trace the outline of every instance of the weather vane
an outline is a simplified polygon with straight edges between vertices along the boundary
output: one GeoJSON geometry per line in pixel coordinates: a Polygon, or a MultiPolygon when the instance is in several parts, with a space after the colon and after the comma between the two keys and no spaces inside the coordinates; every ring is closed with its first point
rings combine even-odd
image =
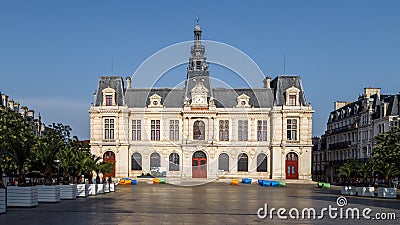
{"type": "Polygon", "coordinates": [[[197,15],[196,20],[197,26],[199,23],[199,17],[197,15]]]}

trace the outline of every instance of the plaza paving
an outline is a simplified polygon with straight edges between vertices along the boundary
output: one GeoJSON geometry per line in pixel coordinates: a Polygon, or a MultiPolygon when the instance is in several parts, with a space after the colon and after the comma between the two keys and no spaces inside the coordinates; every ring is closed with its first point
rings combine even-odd
{"type": "Polygon", "coordinates": [[[396,212],[396,221],[390,221],[339,219],[331,220],[326,212],[323,220],[304,219],[296,220],[292,219],[282,220],[278,218],[275,211],[272,219],[258,219],[256,210],[268,203],[268,209],[283,207],[287,209],[294,207],[300,209],[314,207],[318,210],[329,205],[337,207],[336,200],[339,195],[337,190],[320,190],[309,184],[289,184],[284,188],[262,187],[255,184],[249,185],[232,186],[226,183],[211,183],[199,186],[184,187],[171,185],[155,185],[141,182],[135,186],[116,186],[116,192],[85,198],[81,198],[74,200],[64,200],[57,204],[40,203],[38,207],[32,208],[9,208],[6,214],[0,215],[0,224],[20,225],[53,224],[83,225],[98,224],[240,224],[353,224],[358,221],[367,224],[398,224],[400,220],[400,198],[391,200],[371,198],[347,197],[348,205],[344,207],[357,207],[363,209],[369,206],[372,210],[371,217],[377,212],[396,212]]]}

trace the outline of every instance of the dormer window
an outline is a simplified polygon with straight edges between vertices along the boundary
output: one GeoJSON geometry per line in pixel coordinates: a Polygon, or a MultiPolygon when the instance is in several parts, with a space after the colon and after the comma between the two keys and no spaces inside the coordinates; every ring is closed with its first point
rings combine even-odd
{"type": "Polygon", "coordinates": [[[297,88],[293,86],[286,90],[286,105],[291,106],[295,106],[300,105],[299,96],[300,90],[297,88]]]}
{"type": "Polygon", "coordinates": [[[150,98],[150,105],[149,103],[148,107],[162,107],[161,100],[161,96],[157,95],[158,94],[153,94],[150,98]]]}
{"type": "Polygon", "coordinates": [[[105,106],[115,106],[117,105],[115,97],[115,90],[111,88],[107,87],[109,88],[106,88],[102,91],[103,95],[103,100],[102,105],[105,106]]]}
{"type": "Polygon", "coordinates": [[[245,94],[241,94],[241,95],[237,97],[237,106],[235,107],[250,107],[249,101],[250,97],[245,94]]]}

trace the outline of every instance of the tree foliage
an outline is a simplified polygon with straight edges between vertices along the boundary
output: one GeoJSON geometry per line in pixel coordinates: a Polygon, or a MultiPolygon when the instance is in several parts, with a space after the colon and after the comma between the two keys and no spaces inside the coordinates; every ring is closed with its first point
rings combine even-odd
{"type": "Polygon", "coordinates": [[[15,170],[20,185],[25,185],[25,174],[30,168],[31,164],[29,163],[31,159],[32,153],[32,148],[35,144],[37,140],[33,132],[31,118],[27,117],[24,117],[18,113],[10,110],[4,109],[0,109],[0,148],[4,158],[0,166],[2,170],[7,167],[11,171],[15,170]]]}

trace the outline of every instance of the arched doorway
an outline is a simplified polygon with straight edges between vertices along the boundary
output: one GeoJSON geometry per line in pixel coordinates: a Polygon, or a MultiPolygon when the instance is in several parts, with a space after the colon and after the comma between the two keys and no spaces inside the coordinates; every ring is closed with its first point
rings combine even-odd
{"type": "Polygon", "coordinates": [[[114,168],[112,173],[110,174],[106,173],[105,175],[104,173],[104,177],[115,177],[115,161],[116,163],[115,157],[115,153],[111,151],[106,151],[103,155],[103,162],[109,162],[114,164],[114,168]]]}
{"type": "Polygon", "coordinates": [[[291,152],[286,155],[286,179],[298,179],[298,156],[296,153],[292,152],[291,152]]]}
{"type": "Polygon", "coordinates": [[[193,154],[192,159],[192,178],[207,178],[207,158],[206,154],[202,151],[197,151],[193,154]]]}

